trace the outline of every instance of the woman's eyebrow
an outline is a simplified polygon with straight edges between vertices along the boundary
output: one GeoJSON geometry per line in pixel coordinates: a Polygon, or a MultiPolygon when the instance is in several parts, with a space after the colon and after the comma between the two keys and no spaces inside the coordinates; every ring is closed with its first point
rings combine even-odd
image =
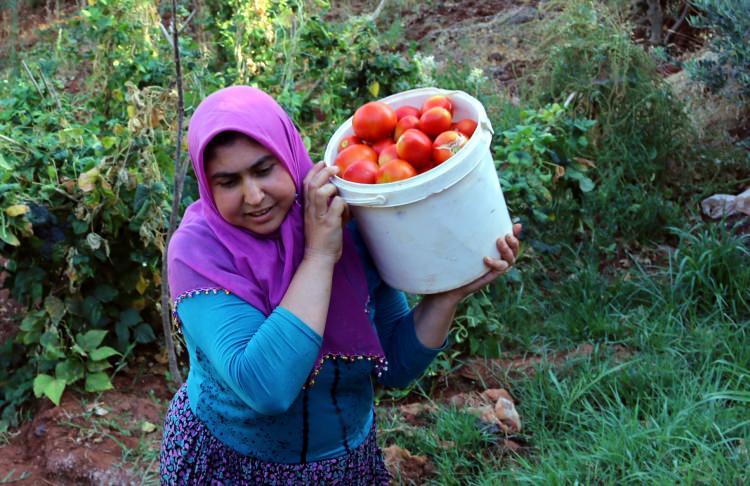
{"type": "Polygon", "coordinates": [[[261,157],[254,162],[251,166],[251,168],[253,168],[260,165],[266,161],[275,159],[275,156],[272,154],[268,154],[261,157]]]}
{"type": "MultiPolygon", "coordinates": [[[[211,175],[211,180],[236,176],[239,172],[218,172],[211,175]]],[[[251,164],[251,169],[269,160],[275,159],[275,156],[271,154],[268,154],[261,157],[251,164]]]]}

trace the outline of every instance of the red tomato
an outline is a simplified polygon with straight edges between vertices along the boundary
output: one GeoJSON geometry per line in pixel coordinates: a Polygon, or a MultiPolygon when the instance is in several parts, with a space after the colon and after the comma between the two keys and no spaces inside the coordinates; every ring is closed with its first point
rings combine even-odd
{"type": "Polygon", "coordinates": [[[473,120],[469,119],[462,119],[455,124],[455,129],[459,131],[464,134],[469,139],[473,134],[477,126],[477,122],[473,120]]]}
{"type": "Polygon", "coordinates": [[[360,144],[356,144],[350,146],[340,153],[338,155],[335,160],[335,164],[340,167],[340,173],[343,174],[350,165],[355,162],[361,160],[369,160],[373,162],[377,161],[378,156],[374,149],[366,145],[360,144]]]}
{"type": "Polygon", "coordinates": [[[396,109],[396,115],[398,120],[400,120],[406,116],[414,116],[418,118],[422,114],[418,108],[411,106],[403,106],[396,109]]]}
{"type": "Polygon", "coordinates": [[[419,120],[419,127],[424,133],[433,138],[445,131],[450,130],[452,121],[451,114],[447,109],[440,107],[433,107],[423,112],[423,113],[419,120]]]}
{"type": "Polygon", "coordinates": [[[467,140],[466,136],[462,133],[457,131],[446,131],[437,136],[433,144],[432,156],[433,160],[436,164],[440,164],[452,156],[461,149],[467,140]]]}
{"type": "Polygon", "coordinates": [[[441,107],[453,114],[453,107],[451,102],[449,98],[445,96],[441,95],[437,95],[429,98],[424,102],[421,109],[422,113],[424,113],[428,110],[434,107],[441,107]]]}
{"type": "Polygon", "coordinates": [[[397,119],[395,111],[389,106],[383,102],[375,101],[366,103],[356,110],[353,119],[353,127],[355,134],[364,140],[370,142],[376,142],[384,138],[390,138],[397,123],[397,119]]]}
{"type": "Polygon", "coordinates": [[[394,159],[381,166],[377,175],[377,183],[387,183],[407,179],[416,175],[417,173],[413,166],[404,160],[394,159]]]}
{"type": "Polygon", "coordinates": [[[371,145],[371,146],[375,151],[378,155],[382,152],[382,150],[386,148],[391,145],[394,145],[395,143],[392,139],[388,138],[381,140],[371,145]]]}
{"type": "Polygon", "coordinates": [[[430,164],[419,170],[418,169],[418,174],[422,174],[429,171],[430,170],[437,166],[439,164],[436,164],[431,161],[430,164]]]}
{"type": "Polygon", "coordinates": [[[400,159],[405,160],[410,163],[418,170],[431,164],[432,148],[432,140],[420,130],[411,128],[407,130],[402,134],[397,143],[397,152],[400,159]]]}
{"type": "Polygon", "coordinates": [[[372,184],[376,183],[379,166],[376,163],[370,160],[359,160],[354,162],[343,172],[342,177],[348,181],[366,184],[372,184]]]}
{"type": "Polygon", "coordinates": [[[407,129],[412,128],[419,128],[420,119],[415,116],[411,115],[407,115],[398,121],[394,133],[394,139],[397,140],[407,129]]]}
{"type": "Polygon", "coordinates": [[[389,161],[393,159],[398,159],[398,156],[396,144],[394,144],[387,147],[379,154],[378,161],[378,165],[382,166],[389,161]]]}
{"type": "Polygon", "coordinates": [[[362,143],[359,137],[352,135],[343,138],[339,143],[338,147],[338,151],[340,152],[352,145],[358,144],[362,143]]]}

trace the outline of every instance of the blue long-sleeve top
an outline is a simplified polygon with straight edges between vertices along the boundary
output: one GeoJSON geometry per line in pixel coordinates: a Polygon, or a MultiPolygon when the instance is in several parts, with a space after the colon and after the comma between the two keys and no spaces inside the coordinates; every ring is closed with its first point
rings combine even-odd
{"type": "MultiPolygon", "coordinates": [[[[296,463],[337,457],[360,445],[367,437],[373,421],[373,362],[365,360],[350,362],[327,360],[304,398],[302,387],[313,367],[323,339],[290,311],[280,306],[268,316],[233,294],[219,292],[199,295],[181,301],[177,307],[190,359],[190,370],[187,380],[188,399],[193,412],[217,438],[238,452],[269,462],[296,463]],[[306,444],[303,438],[305,426],[308,430],[306,444]]],[[[442,348],[432,349],[424,347],[416,336],[413,312],[409,308],[404,294],[386,285],[378,274],[355,226],[350,225],[358,250],[363,261],[370,295],[370,316],[388,361],[388,368],[379,379],[384,386],[403,387],[418,377],[442,348]]]]}

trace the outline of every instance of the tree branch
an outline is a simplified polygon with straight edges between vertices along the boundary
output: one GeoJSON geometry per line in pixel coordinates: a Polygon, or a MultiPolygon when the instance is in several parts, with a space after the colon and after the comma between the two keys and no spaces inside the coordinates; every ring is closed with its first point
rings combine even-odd
{"type": "Polygon", "coordinates": [[[169,295],[168,270],[168,263],[167,252],[171,238],[176,229],[187,164],[182,161],[182,147],[184,112],[184,103],[180,54],[179,45],[179,31],[176,27],[177,11],[176,0],[172,0],[172,21],[170,42],[173,48],[176,73],[176,86],[178,95],[177,118],[177,131],[175,157],[174,185],[172,207],[162,260],[162,288],[161,301],[162,321],[168,358],[169,368],[173,380],[181,385],[183,381],[178,368],[172,331],[172,324],[171,305],[169,295]]]}
{"type": "Polygon", "coordinates": [[[660,0],[648,0],[648,11],[647,15],[650,22],[650,37],[649,41],[651,45],[661,45],[662,41],[663,15],[663,9],[662,11],[660,0]]]}
{"type": "Polygon", "coordinates": [[[664,45],[668,45],[671,38],[678,30],[679,28],[686,19],[691,3],[689,0],[686,0],[683,11],[680,17],[672,27],[668,31],[664,39],[664,45]]]}

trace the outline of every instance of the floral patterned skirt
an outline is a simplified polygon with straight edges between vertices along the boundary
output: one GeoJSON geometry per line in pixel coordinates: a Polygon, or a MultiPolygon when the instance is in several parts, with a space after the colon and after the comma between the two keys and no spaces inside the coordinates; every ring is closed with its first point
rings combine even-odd
{"type": "Polygon", "coordinates": [[[376,442],[375,424],[363,443],[345,455],[335,458],[301,464],[269,463],[238,453],[217,439],[193,413],[188,403],[187,388],[183,385],[172,399],[166,416],[160,454],[160,476],[162,485],[246,485],[253,484],[274,485],[325,484],[360,485],[389,485],[390,476],[383,461],[382,452],[376,442]]]}

